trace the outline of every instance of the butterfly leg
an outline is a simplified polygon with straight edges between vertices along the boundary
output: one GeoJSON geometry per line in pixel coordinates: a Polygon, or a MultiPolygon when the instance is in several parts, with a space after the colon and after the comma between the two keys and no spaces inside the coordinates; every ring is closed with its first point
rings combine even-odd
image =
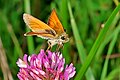
{"type": "Polygon", "coordinates": [[[61,48],[63,47],[63,44],[58,44],[56,50],[57,53],[60,49],[61,48]]]}
{"type": "Polygon", "coordinates": [[[52,48],[51,44],[48,40],[48,47],[46,51],[53,49],[52,48]]]}

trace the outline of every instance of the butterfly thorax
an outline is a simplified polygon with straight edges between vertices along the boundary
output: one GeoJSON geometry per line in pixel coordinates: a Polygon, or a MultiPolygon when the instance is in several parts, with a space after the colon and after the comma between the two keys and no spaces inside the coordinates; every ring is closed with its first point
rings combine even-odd
{"type": "Polygon", "coordinates": [[[50,42],[51,46],[58,44],[61,45],[64,43],[68,42],[69,41],[68,34],[64,33],[60,35],[56,35],[56,37],[52,39],[48,39],[48,42],[50,42]]]}

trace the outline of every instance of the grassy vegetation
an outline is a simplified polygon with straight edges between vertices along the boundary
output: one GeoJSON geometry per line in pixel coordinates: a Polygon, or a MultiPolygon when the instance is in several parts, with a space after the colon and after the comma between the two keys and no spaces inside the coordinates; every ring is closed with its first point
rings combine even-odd
{"type": "Polygon", "coordinates": [[[76,68],[76,74],[73,80],[120,80],[120,68],[119,70],[120,64],[120,7],[119,0],[0,0],[0,38],[2,42],[0,44],[3,44],[3,46],[0,45],[0,55],[5,53],[5,55],[1,57],[0,62],[1,66],[0,73],[0,80],[4,80],[6,76],[10,74],[11,74],[9,79],[13,80],[11,79],[18,80],[17,76],[18,68],[16,64],[17,58],[22,57],[25,52],[26,54],[39,53],[40,49],[46,49],[47,45],[46,40],[39,38],[35,36],[31,37],[24,37],[24,33],[29,30],[28,29],[25,24],[22,17],[23,13],[27,13],[31,14],[46,23],[50,14],[52,9],[55,8],[57,12],[58,16],[66,31],[69,34],[70,40],[68,43],[64,44],[64,48],[61,51],[66,60],[66,64],[68,64],[72,62],[76,68]],[[6,63],[9,67],[3,67],[6,63]],[[9,74],[6,70],[10,70],[9,74]]]}

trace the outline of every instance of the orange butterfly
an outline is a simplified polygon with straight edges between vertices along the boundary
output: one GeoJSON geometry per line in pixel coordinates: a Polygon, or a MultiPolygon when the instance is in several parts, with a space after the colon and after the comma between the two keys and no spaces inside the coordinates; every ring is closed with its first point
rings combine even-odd
{"type": "Polygon", "coordinates": [[[31,30],[31,32],[28,32],[23,35],[27,36],[31,35],[29,36],[34,35],[35,35],[44,39],[47,39],[48,41],[48,46],[47,50],[51,49],[52,47],[53,46],[57,44],[58,44],[58,46],[56,50],[58,51],[60,47],[61,48],[63,45],[63,43],[65,43],[69,41],[68,34],[66,34],[66,32],[64,30],[62,25],[57,16],[55,9],[53,9],[48,21],[48,24],[45,23],[40,20],[39,20],[36,18],[28,14],[24,13],[23,16],[24,21],[26,24],[31,30]]]}

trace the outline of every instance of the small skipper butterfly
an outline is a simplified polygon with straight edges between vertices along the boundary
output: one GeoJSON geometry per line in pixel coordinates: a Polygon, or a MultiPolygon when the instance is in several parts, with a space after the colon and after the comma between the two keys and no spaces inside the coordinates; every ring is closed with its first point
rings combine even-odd
{"type": "Polygon", "coordinates": [[[28,14],[24,13],[23,16],[24,21],[26,24],[31,30],[31,32],[28,32],[23,35],[27,36],[31,36],[35,35],[44,39],[45,39],[49,40],[46,42],[48,42],[48,46],[47,50],[50,50],[52,47],[53,46],[57,44],[58,44],[57,49],[56,47],[57,52],[63,45],[63,43],[65,43],[69,41],[68,34],[67,35],[59,19],[58,18],[57,14],[56,13],[55,9],[53,9],[50,16],[47,24],[28,14]]]}

